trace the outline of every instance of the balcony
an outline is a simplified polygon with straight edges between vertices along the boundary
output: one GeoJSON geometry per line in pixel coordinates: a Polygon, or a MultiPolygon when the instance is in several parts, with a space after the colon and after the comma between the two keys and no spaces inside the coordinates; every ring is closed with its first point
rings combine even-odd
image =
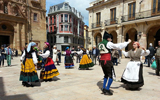
{"type": "Polygon", "coordinates": [[[113,25],[114,24],[118,24],[118,18],[114,18],[116,19],[111,19],[105,20],[105,23],[104,21],[105,26],[113,25]]]}
{"type": "Polygon", "coordinates": [[[160,16],[160,10],[159,12],[155,9],[157,8],[153,9],[150,10],[137,13],[127,15],[123,16],[122,17],[122,22],[124,22],[136,20],[142,19],[149,18],[157,16],[160,16]]]}
{"type": "Polygon", "coordinates": [[[95,22],[97,23],[92,23],[92,28],[95,28],[102,27],[102,22],[95,22]]]}

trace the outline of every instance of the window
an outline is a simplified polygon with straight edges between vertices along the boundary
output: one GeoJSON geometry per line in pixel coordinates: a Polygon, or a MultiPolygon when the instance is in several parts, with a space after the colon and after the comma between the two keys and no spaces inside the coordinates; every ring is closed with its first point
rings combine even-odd
{"type": "Polygon", "coordinates": [[[61,22],[63,22],[63,14],[61,14],[61,22]]]}
{"type": "Polygon", "coordinates": [[[38,21],[37,14],[38,13],[34,13],[34,21],[38,21]]]}
{"type": "Polygon", "coordinates": [[[54,30],[55,32],[57,28],[55,27],[57,26],[54,26],[54,30]]]}
{"type": "Polygon", "coordinates": [[[96,26],[99,27],[100,25],[101,17],[101,13],[99,12],[100,13],[96,13],[96,26]]]}
{"type": "Polygon", "coordinates": [[[52,16],[50,16],[50,24],[52,24],[52,16]]]}
{"type": "Polygon", "coordinates": [[[8,6],[7,8],[8,3],[4,3],[4,13],[7,14],[8,14],[8,6]]]}
{"type": "Polygon", "coordinates": [[[128,11],[129,15],[128,17],[130,21],[131,20],[135,19],[135,5],[136,7],[135,3],[136,5],[135,1],[134,3],[130,3],[128,6],[129,10],[128,9],[129,13],[128,11]]]}
{"type": "Polygon", "coordinates": [[[54,14],[54,24],[56,24],[56,16],[54,14]]]}
{"type": "Polygon", "coordinates": [[[114,8],[110,10],[111,14],[110,16],[111,18],[110,17],[111,21],[110,23],[113,24],[116,22],[116,8],[114,8]]]}
{"type": "Polygon", "coordinates": [[[63,31],[63,25],[61,25],[61,31],[63,31]]]}
{"type": "Polygon", "coordinates": [[[56,43],[56,36],[54,36],[54,43],[56,43]]]}
{"type": "Polygon", "coordinates": [[[65,25],[65,31],[68,31],[68,25],[65,25]]]}
{"type": "Polygon", "coordinates": [[[69,31],[71,31],[71,24],[69,27],[69,31]]]}
{"type": "Polygon", "coordinates": [[[65,22],[68,22],[68,14],[65,14],[65,22]]]}
{"type": "Polygon", "coordinates": [[[65,3],[65,9],[68,9],[68,4],[65,3]]]}
{"type": "Polygon", "coordinates": [[[69,22],[71,22],[71,15],[69,15],[69,22]]]}
{"type": "Polygon", "coordinates": [[[68,36],[64,36],[64,43],[68,43],[68,36]]]}
{"type": "Polygon", "coordinates": [[[155,14],[160,13],[160,0],[153,0],[152,3],[152,15],[155,14]]]}
{"type": "Polygon", "coordinates": [[[52,27],[50,27],[50,32],[52,32],[52,27]]]}

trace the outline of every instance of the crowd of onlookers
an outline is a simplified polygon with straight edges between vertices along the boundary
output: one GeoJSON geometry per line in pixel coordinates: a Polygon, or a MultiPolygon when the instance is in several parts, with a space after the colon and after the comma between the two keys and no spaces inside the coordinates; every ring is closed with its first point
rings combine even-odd
{"type": "Polygon", "coordinates": [[[16,57],[18,56],[18,50],[16,49],[10,48],[10,45],[1,45],[0,52],[0,67],[4,67],[4,61],[7,60],[7,65],[10,66],[11,66],[11,59],[13,59],[13,56],[16,57]]]}

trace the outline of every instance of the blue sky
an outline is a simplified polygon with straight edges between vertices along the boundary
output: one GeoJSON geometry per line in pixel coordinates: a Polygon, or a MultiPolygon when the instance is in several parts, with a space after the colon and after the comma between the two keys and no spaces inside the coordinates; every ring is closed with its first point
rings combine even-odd
{"type": "Polygon", "coordinates": [[[89,7],[89,3],[93,1],[96,1],[94,0],[46,0],[46,5],[47,15],[50,7],[51,6],[64,2],[69,2],[69,3],[71,7],[76,7],[74,8],[78,10],[77,11],[81,12],[82,16],[84,17],[84,21],[87,26],[88,24],[88,17],[89,15],[87,10],[85,9],[89,7]]]}

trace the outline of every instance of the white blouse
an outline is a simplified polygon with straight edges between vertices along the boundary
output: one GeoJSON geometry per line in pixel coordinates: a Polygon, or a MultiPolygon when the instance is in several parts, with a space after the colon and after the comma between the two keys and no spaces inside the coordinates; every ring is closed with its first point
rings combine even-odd
{"type": "Polygon", "coordinates": [[[45,58],[49,57],[50,53],[50,51],[48,49],[45,53],[41,54],[38,54],[42,57],[45,58]]]}
{"type": "Polygon", "coordinates": [[[126,47],[129,43],[130,42],[127,42],[115,44],[111,42],[108,42],[106,46],[108,49],[115,49],[120,50],[126,47]]]}
{"type": "MultiPolygon", "coordinates": [[[[141,52],[141,56],[146,56],[150,54],[150,51],[148,50],[144,51],[143,49],[141,52]]],[[[128,52],[122,51],[123,55],[127,57],[129,57],[128,52]]],[[[136,51],[133,52],[136,53],[136,51]]]]}
{"type": "MultiPolygon", "coordinates": [[[[32,56],[33,62],[35,65],[38,63],[37,57],[35,52],[32,52],[32,56]]],[[[23,60],[24,60],[26,54],[25,51],[25,49],[20,59],[23,60]]]]}

